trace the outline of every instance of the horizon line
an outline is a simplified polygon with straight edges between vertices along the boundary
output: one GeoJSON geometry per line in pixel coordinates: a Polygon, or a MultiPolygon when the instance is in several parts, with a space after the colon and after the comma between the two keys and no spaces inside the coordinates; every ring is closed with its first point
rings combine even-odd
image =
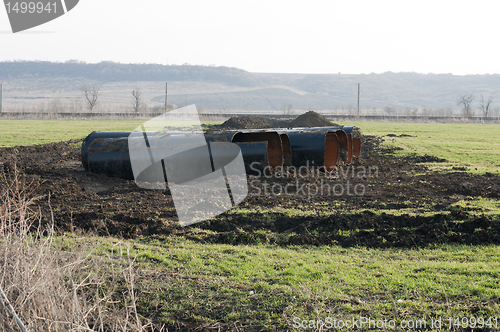
{"type": "Polygon", "coordinates": [[[325,73],[303,72],[286,72],[264,71],[249,71],[242,68],[222,65],[216,65],[192,64],[188,63],[180,64],[145,63],[132,62],[124,63],[119,61],[107,60],[102,60],[98,62],[89,62],[81,60],[71,59],[63,61],[39,60],[30,60],[16,59],[14,60],[2,60],[0,63],[32,62],[60,64],[75,64],[94,65],[106,63],[109,63],[121,65],[157,65],[167,67],[196,67],[219,68],[227,68],[241,70],[253,74],[269,74],[292,75],[343,75],[347,76],[362,75],[372,75],[395,74],[407,74],[430,75],[440,75],[463,76],[480,76],[499,75],[500,73],[475,73],[459,74],[440,72],[441,73],[432,72],[404,71],[392,71],[390,70],[382,72],[358,73],[344,73],[340,71],[336,73],[332,72],[325,73]]]}

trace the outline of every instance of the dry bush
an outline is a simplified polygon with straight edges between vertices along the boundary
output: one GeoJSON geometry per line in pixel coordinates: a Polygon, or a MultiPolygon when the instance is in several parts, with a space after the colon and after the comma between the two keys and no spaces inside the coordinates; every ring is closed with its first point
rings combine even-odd
{"type": "Polygon", "coordinates": [[[16,170],[8,174],[0,174],[0,274],[0,330],[5,331],[149,331],[157,330],[137,313],[134,285],[135,274],[132,261],[128,256],[122,264],[110,264],[111,258],[101,258],[90,255],[90,249],[83,246],[68,250],[56,246],[57,240],[53,233],[53,221],[42,227],[41,217],[35,208],[34,203],[43,197],[32,197],[36,183],[26,181],[16,170]]]}

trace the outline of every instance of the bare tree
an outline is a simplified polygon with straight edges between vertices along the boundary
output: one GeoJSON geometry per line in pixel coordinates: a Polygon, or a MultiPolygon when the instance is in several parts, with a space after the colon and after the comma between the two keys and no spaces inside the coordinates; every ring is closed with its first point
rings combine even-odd
{"type": "Polygon", "coordinates": [[[488,117],[490,109],[490,106],[493,99],[494,98],[490,96],[487,101],[485,101],[482,94],[481,95],[480,108],[484,116],[484,117],[488,117]]]}
{"type": "Polygon", "coordinates": [[[282,108],[281,106],[281,111],[282,111],[284,115],[289,115],[291,110],[292,110],[293,107],[291,103],[283,103],[282,108]]]}
{"type": "Polygon", "coordinates": [[[495,115],[498,116],[500,115],[500,107],[496,106],[498,107],[496,107],[493,109],[492,110],[492,115],[495,116],[495,115]]]}
{"type": "Polygon", "coordinates": [[[464,95],[460,96],[457,102],[458,106],[462,106],[462,112],[463,116],[467,118],[472,118],[470,117],[474,116],[474,112],[471,107],[472,101],[474,100],[474,96],[471,94],[467,95],[464,95]]]}
{"type": "Polygon", "coordinates": [[[357,109],[353,106],[354,105],[350,103],[350,104],[347,105],[347,111],[349,115],[355,115],[357,109]]]}
{"type": "Polygon", "coordinates": [[[98,86],[94,86],[90,88],[86,85],[83,85],[81,88],[82,91],[86,100],[87,100],[87,106],[92,113],[94,109],[97,104],[99,96],[100,96],[102,92],[101,92],[99,87],[98,86]]]}
{"type": "Polygon", "coordinates": [[[427,117],[431,116],[434,111],[432,108],[424,107],[422,109],[422,116],[427,117]]]}
{"type": "Polygon", "coordinates": [[[60,113],[63,111],[63,107],[59,98],[56,98],[49,102],[48,110],[47,110],[50,117],[52,118],[55,114],[60,113]]]}
{"type": "Polygon", "coordinates": [[[132,101],[132,105],[135,112],[137,113],[141,110],[143,102],[142,99],[142,93],[140,89],[141,88],[135,88],[132,92],[133,99],[132,101]]]}
{"type": "Polygon", "coordinates": [[[71,98],[70,101],[69,108],[69,112],[76,113],[81,112],[82,110],[82,104],[80,99],[76,98],[71,98]]]}
{"type": "Polygon", "coordinates": [[[391,116],[394,112],[395,111],[394,108],[387,106],[384,108],[384,112],[388,114],[387,115],[391,116]]]}
{"type": "Polygon", "coordinates": [[[452,107],[448,106],[447,106],[444,111],[444,115],[447,117],[452,117],[453,115],[453,111],[452,107]]]}

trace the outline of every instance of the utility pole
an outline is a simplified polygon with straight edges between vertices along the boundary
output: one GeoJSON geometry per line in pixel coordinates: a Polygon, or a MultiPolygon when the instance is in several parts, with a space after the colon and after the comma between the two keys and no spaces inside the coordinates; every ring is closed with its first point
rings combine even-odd
{"type": "Polygon", "coordinates": [[[2,113],[3,96],[3,83],[0,83],[0,113],[2,113]]]}
{"type": "Polygon", "coordinates": [[[166,83],[165,98],[165,112],[167,112],[167,99],[168,87],[168,83],[166,83]]]}
{"type": "Polygon", "coordinates": [[[360,113],[360,85],[358,82],[358,89],[357,104],[357,116],[359,119],[360,113]]]}

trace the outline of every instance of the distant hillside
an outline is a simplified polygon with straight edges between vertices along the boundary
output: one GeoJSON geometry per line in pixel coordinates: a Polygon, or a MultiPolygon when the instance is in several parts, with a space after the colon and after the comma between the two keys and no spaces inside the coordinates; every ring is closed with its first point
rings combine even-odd
{"type": "Polygon", "coordinates": [[[240,69],[225,67],[198,66],[184,65],[180,66],[176,65],[168,66],[156,64],[125,64],[110,62],[101,62],[96,64],[74,61],[70,61],[62,63],[29,61],[19,61],[15,62],[0,62],[0,77],[15,79],[16,78],[34,78],[77,77],[105,82],[128,81],[212,81],[223,82],[229,84],[243,86],[251,86],[255,84],[252,80],[252,75],[249,73],[240,69]]]}
{"type": "Polygon", "coordinates": [[[36,100],[49,100],[57,98],[61,103],[83,101],[79,88],[82,84],[99,85],[103,91],[101,102],[103,109],[116,109],[127,110],[130,106],[130,92],[137,87],[141,88],[146,102],[152,107],[162,105],[164,101],[165,81],[169,84],[168,102],[174,104],[195,104],[210,110],[279,111],[283,104],[290,103],[294,110],[347,110],[357,105],[357,84],[361,84],[360,104],[362,109],[381,109],[389,107],[401,112],[409,108],[420,108],[424,107],[458,109],[456,103],[459,95],[474,94],[476,98],[473,107],[477,108],[480,95],[494,98],[492,109],[500,104],[500,75],[480,75],[458,76],[447,74],[393,73],[352,75],[344,74],[278,74],[252,73],[236,68],[186,65],[128,64],[105,62],[94,64],[72,61],[63,63],[20,61],[16,62],[0,62],[0,82],[4,82],[4,95],[5,107],[34,107],[36,100]]]}
{"type": "MultiPolygon", "coordinates": [[[[332,108],[330,96],[312,94],[302,95],[283,88],[263,88],[258,90],[213,93],[176,95],[169,97],[169,101],[176,104],[183,104],[185,105],[194,104],[202,106],[208,109],[220,109],[225,111],[229,111],[233,109],[244,110],[270,110],[279,111],[284,102],[291,103],[294,108],[306,110],[310,108],[324,110],[332,108]]],[[[164,102],[164,96],[157,96],[151,101],[164,102]]]]}

